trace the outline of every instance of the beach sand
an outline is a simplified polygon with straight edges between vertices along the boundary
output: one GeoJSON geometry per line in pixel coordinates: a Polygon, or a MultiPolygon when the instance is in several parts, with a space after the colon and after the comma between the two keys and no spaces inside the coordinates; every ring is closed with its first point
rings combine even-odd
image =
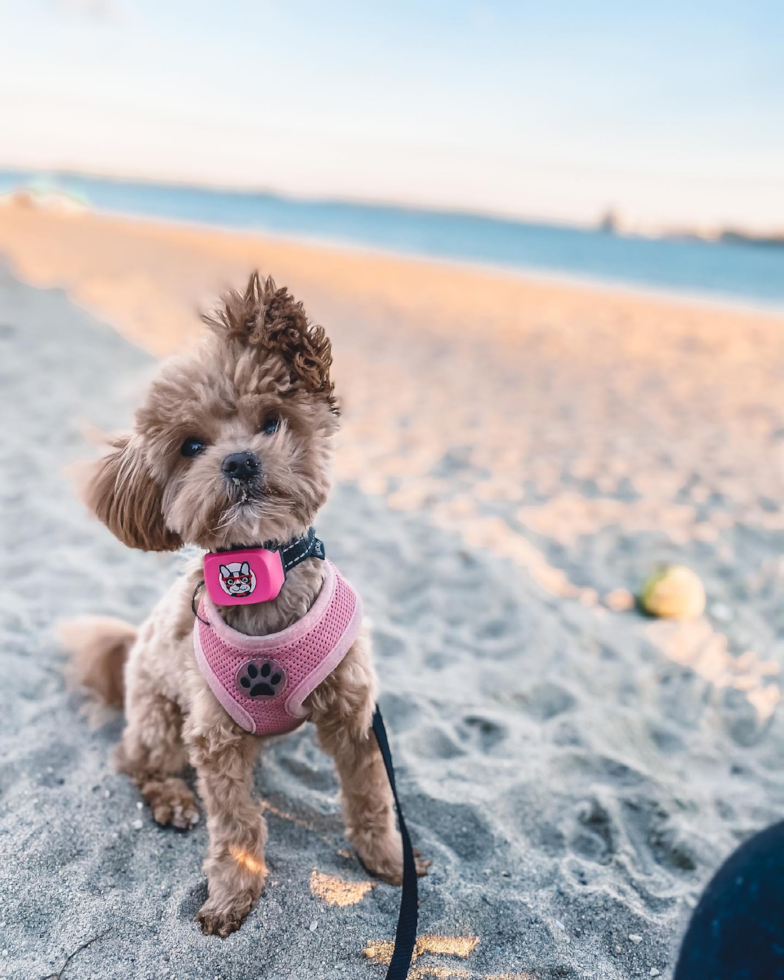
{"type": "Polygon", "coordinates": [[[93,611],[140,621],[181,560],[134,553],[122,547],[75,502],[62,468],[84,454],[83,419],[106,429],[125,426],[156,357],[190,342],[198,328],[195,310],[257,265],[293,290],[334,337],[337,381],[346,406],[333,495],[318,527],[330,553],[363,593],[373,624],[384,708],[412,835],[434,867],[420,885],[422,942],[412,978],[631,978],[670,974],[684,925],[706,880],[739,841],[780,817],[784,804],[780,691],[784,522],[784,318],[620,291],[173,225],[7,207],[0,211],[0,340],[5,424],[1,444],[3,518],[0,723],[0,976],[44,979],[62,970],[64,979],[122,977],[231,978],[384,977],[384,943],[394,935],[399,892],[369,882],[343,838],[334,774],[308,727],[268,748],[255,777],[268,809],[270,887],[240,932],[223,942],[202,936],[192,919],[205,896],[203,823],[189,836],[157,828],[108,759],[122,720],[92,729],[64,684],[54,625],[59,617],[93,611]],[[709,595],[706,617],[691,623],[651,621],[629,607],[630,594],[657,560],[682,560],[700,573],[709,595]]]}

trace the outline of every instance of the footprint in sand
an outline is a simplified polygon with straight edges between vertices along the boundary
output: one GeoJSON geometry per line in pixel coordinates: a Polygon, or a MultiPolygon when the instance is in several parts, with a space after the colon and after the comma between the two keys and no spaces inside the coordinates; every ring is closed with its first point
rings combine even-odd
{"type": "Polygon", "coordinates": [[[617,840],[618,834],[612,817],[606,808],[595,798],[584,803],[578,811],[577,818],[577,826],[570,842],[572,850],[584,859],[601,864],[609,864],[617,849],[617,840]]]}

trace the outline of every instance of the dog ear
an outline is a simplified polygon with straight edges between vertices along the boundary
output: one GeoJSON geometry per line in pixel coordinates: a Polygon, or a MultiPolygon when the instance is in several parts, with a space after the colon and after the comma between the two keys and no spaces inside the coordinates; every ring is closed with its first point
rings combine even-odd
{"type": "Polygon", "coordinates": [[[176,551],[183,543],[180,536],[166,527],[162,510],[162,488],[154,481],[144,459],[140,446],[133,436],[124,435],[113,439],[111,452],[91,465],[83,484],[82,496],[86,504],[120,541],[130,547],[148,551],[176,551]]]}
{"type": "Polygon", "coordinates": [[[248,562],[244,562],[241,567],[241,574],[246,576],[250,574],[250,568],[248,562]]]}
{"type": "Polygon", "coordinates": [[[220,573],[223,578],[227,578],[231,576],[231,572],[228,567],[224,565],[220,565],[220,573]]]}

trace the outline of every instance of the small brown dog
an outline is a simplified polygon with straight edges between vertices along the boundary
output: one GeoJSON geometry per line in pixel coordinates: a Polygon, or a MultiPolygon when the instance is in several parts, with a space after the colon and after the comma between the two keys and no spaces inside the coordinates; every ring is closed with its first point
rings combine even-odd
{"type": "MultiPolygon", "coordinates": [[[[211,552],[253,542],[285,543],[306,534],[328,494],[332,437],[338,426],[338,411],[330,378],[331,345],[322,328],[310,325],[301,305],[285,291],[253,274],[244,293],[230,293],[217,313],[205,319],[210,330],[195,350],[165,363],[136,414],[133,432],[113,442],[113,451],[95,464],[86,485],[86,501],[123,544],[145,550],[172,551],[189,542],[211,552]],[[224,460],[240,452],[255,460],[252,474],[228,478],[224,460]]],[[[138,631],[123,622],[84,618],[64,625],[79,681],[111,703],[125,706],[127,722],[116,756],[116,766],[134,780],[157,822],[188,830],[199,820],[194,795],[180,776],[187,759],[195,767],[210,834],[207,858],[208,898],[197,917],[204,932],[225,937],[240,926],[264,887],[266,827],[259,804],[252,798],[252,768],[262,740],[237,725],[214,695],[195,659],[193,595],[203,575],[199,561],[167,592],[138,631]]],[[[303,703],[316,727],[320,744],[336,761],[347,833],[365,866],[385,881],[398,885],[402,879],[402,848],[383,762],[370,726],[377,694],[370,639],[364,627],[339,664],[303,703]]],[[[266,602],[218,607],[224,621],[238,633],[263,637],[290,627],[307,613],[320,593],[326,564],[312,556],[290,569],[278,597],[266,602]]],[[[417,872],[424,875],[428,862],[417,861],[417,872]]]]}

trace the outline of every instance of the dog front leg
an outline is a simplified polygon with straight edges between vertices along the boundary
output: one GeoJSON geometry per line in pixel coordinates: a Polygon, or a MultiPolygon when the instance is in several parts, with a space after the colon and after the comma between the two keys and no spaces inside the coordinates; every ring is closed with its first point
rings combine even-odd
{"type": "MultiPolygon", "coordinates": [[[[341,785],[341,799],[347,836],[356,848],[364,866],[372,873],[391,884],[401,885],[403,872],[402,840],[396,825],[393,798],[380,750],[372,729],[372,719],[375,707],[376,681],[371,658],[370,638],[363,632],[338,667],[314,693],[308,702],[322,748],[334,758],[341,785]]],[[[416,864],[418,876],[425,875],[431,862],[420,860],[417,851],[416,864]]]]}
{"type": "Polygon", "coordinates": [[[259,805],[252,797],[252,771],[259,747],[259,739],[238,731],[236,727],[227,722],[203,731],[189,731],[186,736],[191,760],[197,771],[199,792],[206,808],[209,843],[204,869],[208,879],[208,899],[196,916],[204,934],[215,934],[223,938],[238,929],[263,890],[267,874],[264,851],[268,831],[259,805]]]}

